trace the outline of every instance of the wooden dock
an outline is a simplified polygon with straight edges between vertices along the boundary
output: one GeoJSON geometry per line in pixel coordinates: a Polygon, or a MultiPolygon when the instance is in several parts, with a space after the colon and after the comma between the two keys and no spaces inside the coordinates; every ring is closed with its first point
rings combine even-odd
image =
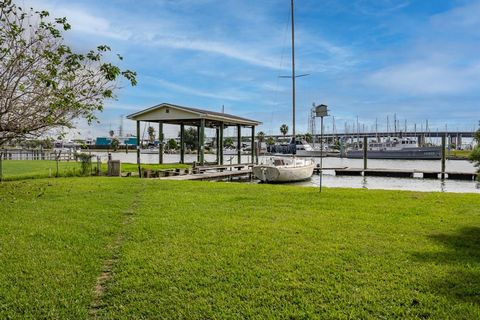
{"type": "Polygon", "coordinates": [[[252,170],[253,164],[249,163],[250,164],[222,165],[200,166],[193,167],[187,174],[178,174],[168,175],[158,178],[164,180],[172,180],[183,181],[188,180],[211,181],[219,181],[224,180],[231,181],[235,179],[252,179],[252,170]]]}
{"type": "MultiPolygon", "coordinates": [[[[414,178],[435,179],[442,179],[442,171],[431,171],[408,169],[379,169],[345,168],[342,169],[335,169],[335,175],[340,176],[365,176],[388,177],[414,178]]],[[[463,180],[468,181],[472,181],[476,179],[477,174],[470,172],[445,172],[444,175],[446,179],[463,180]]]]}
{"type": "Polygon", "coordinates": [[[252,169],[244,169],[242,170],[223,171],[211,172],[195,173],[182,175],[162,177],[158,179],[165,180],[173,180],[182,181],[188,180],[211,181],[227,180],[232,181],[234,178],[239,179],[252,179],[252,169]]]}
{"type": "MultiPolygon", "coordinates": [[[[254,164],[242,164],[240,165],[226,165],[198,166],[191,169],[180,170],[178,169],[173,172],[165,172],[157,179],[168,180],[174,180],[181,181],[188,180],[211,181],[231,181],[235,179],[253,179],[252,168],[254,164]]],[[[330,168],[322,168],[322,171],[334,171],[336,176],[362,176],[404,178],[442,179],[442,174],[441,170],[435,171],[408,169],[394,169],[372,168],[367,169],[359,168],[342,167],[330,168]]],[[[445,172],[443,175],[445,179],[471,181],[476,179],[477,174],[473,172],[445,172]]],[[[313,173],[320,174],[320,168],[316,166],[313,173]]]]}

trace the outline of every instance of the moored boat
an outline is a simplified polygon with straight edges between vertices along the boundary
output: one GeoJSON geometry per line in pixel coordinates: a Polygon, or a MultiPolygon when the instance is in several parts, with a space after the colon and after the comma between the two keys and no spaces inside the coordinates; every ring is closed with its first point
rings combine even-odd
{"type": "Polygon", "coordinates": [[[265,182],[289,182],[305,180],[312,177],[315,165],[313,159],[303,158],[299,158],[295,156],[297,148],[295,130],[295,111],[296,107],[295,102],[295,60],[294,31],[294,1],[291,0],[291,12],[292,34],[292,73],[291,77],[292,81],[292,132],[292,140],[286,148],[287,152],[280,152],[293,154],[293,156],[272,157],[264,164],[257,165],[253,167],[252,171],[255,177],[265,182]]]}
{"type": "MultiPolygon", "coordinates": [[[[367,150],[367,158],[372,159],[400,159],[423,160],[436,160],[441,159],[441,147],[419,147],[416,140],[407,138],[393,138],[383,142],[375,142],[369,143],[367,150]]],[[[347,151],[347,158],[363,158],[363,150],[361,149],[347,151]]]]}
{"type": "Polygon", "coordinates": [[[312,177],[315,166],[315,162],[311,159],[294,157],[283,157],[270,157],[263,163],[253,167],[253,174],[259,179],[264,182],[292,182],[306,180],[312,177]]]}

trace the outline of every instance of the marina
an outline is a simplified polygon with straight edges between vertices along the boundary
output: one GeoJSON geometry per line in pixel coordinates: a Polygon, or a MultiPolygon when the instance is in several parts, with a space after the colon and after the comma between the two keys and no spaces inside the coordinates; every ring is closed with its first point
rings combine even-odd
{"type": "MultiPolygon", "coordinates": [[[[363,176],[363,160],[333,157],[324,157],[323,162],[323,177],[322,184],[327,187],[379,189],[420,191],[480,193],[479,183],[471,179],[476,170],[472,163],[466,160],[446,160],[446,174],[445,179],[441,179],[441,160],[399,160],[377,159],[368,160],[369,168],[363,176]]],[[[216,176],[217,172],[209,172],[209,178],[214,181],[240,181],[258,183],[258,180],[252,180],[246,171],[244,175],[238,174],[230,180],[228,174],[216,176]]],[[[312,178],[306,181],[289,183],[286,185],[291,185],[311,187],[319,184],[318,168],[319,158],[314,158],[316,164],[312,178]]],[[[136,155],[132,153],[117,152],[111,153],[112,159],[119,160],[123,163],[135,163],[136,155]]],[[[226,164],[222,166],[210,165],[214,168],[224,168],[213,171],[239,170],[234,167],[239,160],[235,157],[226,158],[226,164]]],[[[142,164],[153,164],[158,163],[158,155],[144,154],[142,158],[142,164]]],[[[178,163],[179,155],[167,154],[163,157],[166,163],[178,163]]],[[[186,154],[185,163],[194,163],[197,159],[195,154],[186,154]]],[[[205,158],[206,162],[214,163],[216,155],[206,154],[205,158]]],[[[107,152],[96,152],[103,162],[109,157],[107,152]]],[[[249,155],[241,155],[242,163],[251,165],[249,155]]],[[[258,158],[260,162],[267,157],[262,156],[258,158]]],[[[203,170],[211,166],[199,166],[203,170]]],[[[203,177],[194,179],[210,180],[203,177]]],[[[171,173],[172,178],[179,173],[171,173]]],[[[173,178],[177,179],[188,179],[186,178],[173,178]]]]}
{"type": "Polygon", "coordinates": [[[480,121],[478,109],[480,0],[411,1],[403,0],[363,1],[276,0],[272,1],[100,1],[86,0],[52,1],[2,0],[0,10],[0,319],[480,319],[480,121]]]}

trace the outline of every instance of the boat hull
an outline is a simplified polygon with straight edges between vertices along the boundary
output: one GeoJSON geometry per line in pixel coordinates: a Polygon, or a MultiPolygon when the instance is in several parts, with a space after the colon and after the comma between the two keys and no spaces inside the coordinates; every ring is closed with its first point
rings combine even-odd
{"type": "MultiPolygon", "coordinates": [[[[406,148],[399,150],[376,150],[367,152],[367,159],[398,159],[421,160],[436,160],[441,159],[441,148],[437,147],[421,147],[419,148],[406,148]]],[[[352,150],[347,152],[347,158],[363,158],[363,150],[352,150]]]]}
{"type": "Polygon", "coordinates": [[[159,150],[157,149],[141,149],[140,153],[143,154],[159,154],[159,150]]]}
{"type": "Polygon", "coordinates": [[[313,171],[315,167],[314,163],[308,165],[295,167],[287,167],[268,165],[258,165],[253,167],[252,171],[255,177],[263,182],[274,183],[279,183],[301,181],[309,179],[313,175],[313,171]]]}

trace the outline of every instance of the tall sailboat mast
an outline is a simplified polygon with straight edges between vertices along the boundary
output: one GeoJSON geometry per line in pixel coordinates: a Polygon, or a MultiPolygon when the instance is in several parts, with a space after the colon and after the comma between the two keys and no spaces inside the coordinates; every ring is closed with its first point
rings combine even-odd
{"type": "Polygon", "coordinates": [[[295,80],[296,82],[295,67],[295,46],[294,31],[295,27],[294,18],[294,0],[291,0],[291,6],[292,38],[292,111],[293,117],[292,122],[293,120],[292,129],[292,137],[293,143],[296,139],[296,130],[295,126],[296,120],[295,116],[296,110],[296,87],[295,80]]]}

